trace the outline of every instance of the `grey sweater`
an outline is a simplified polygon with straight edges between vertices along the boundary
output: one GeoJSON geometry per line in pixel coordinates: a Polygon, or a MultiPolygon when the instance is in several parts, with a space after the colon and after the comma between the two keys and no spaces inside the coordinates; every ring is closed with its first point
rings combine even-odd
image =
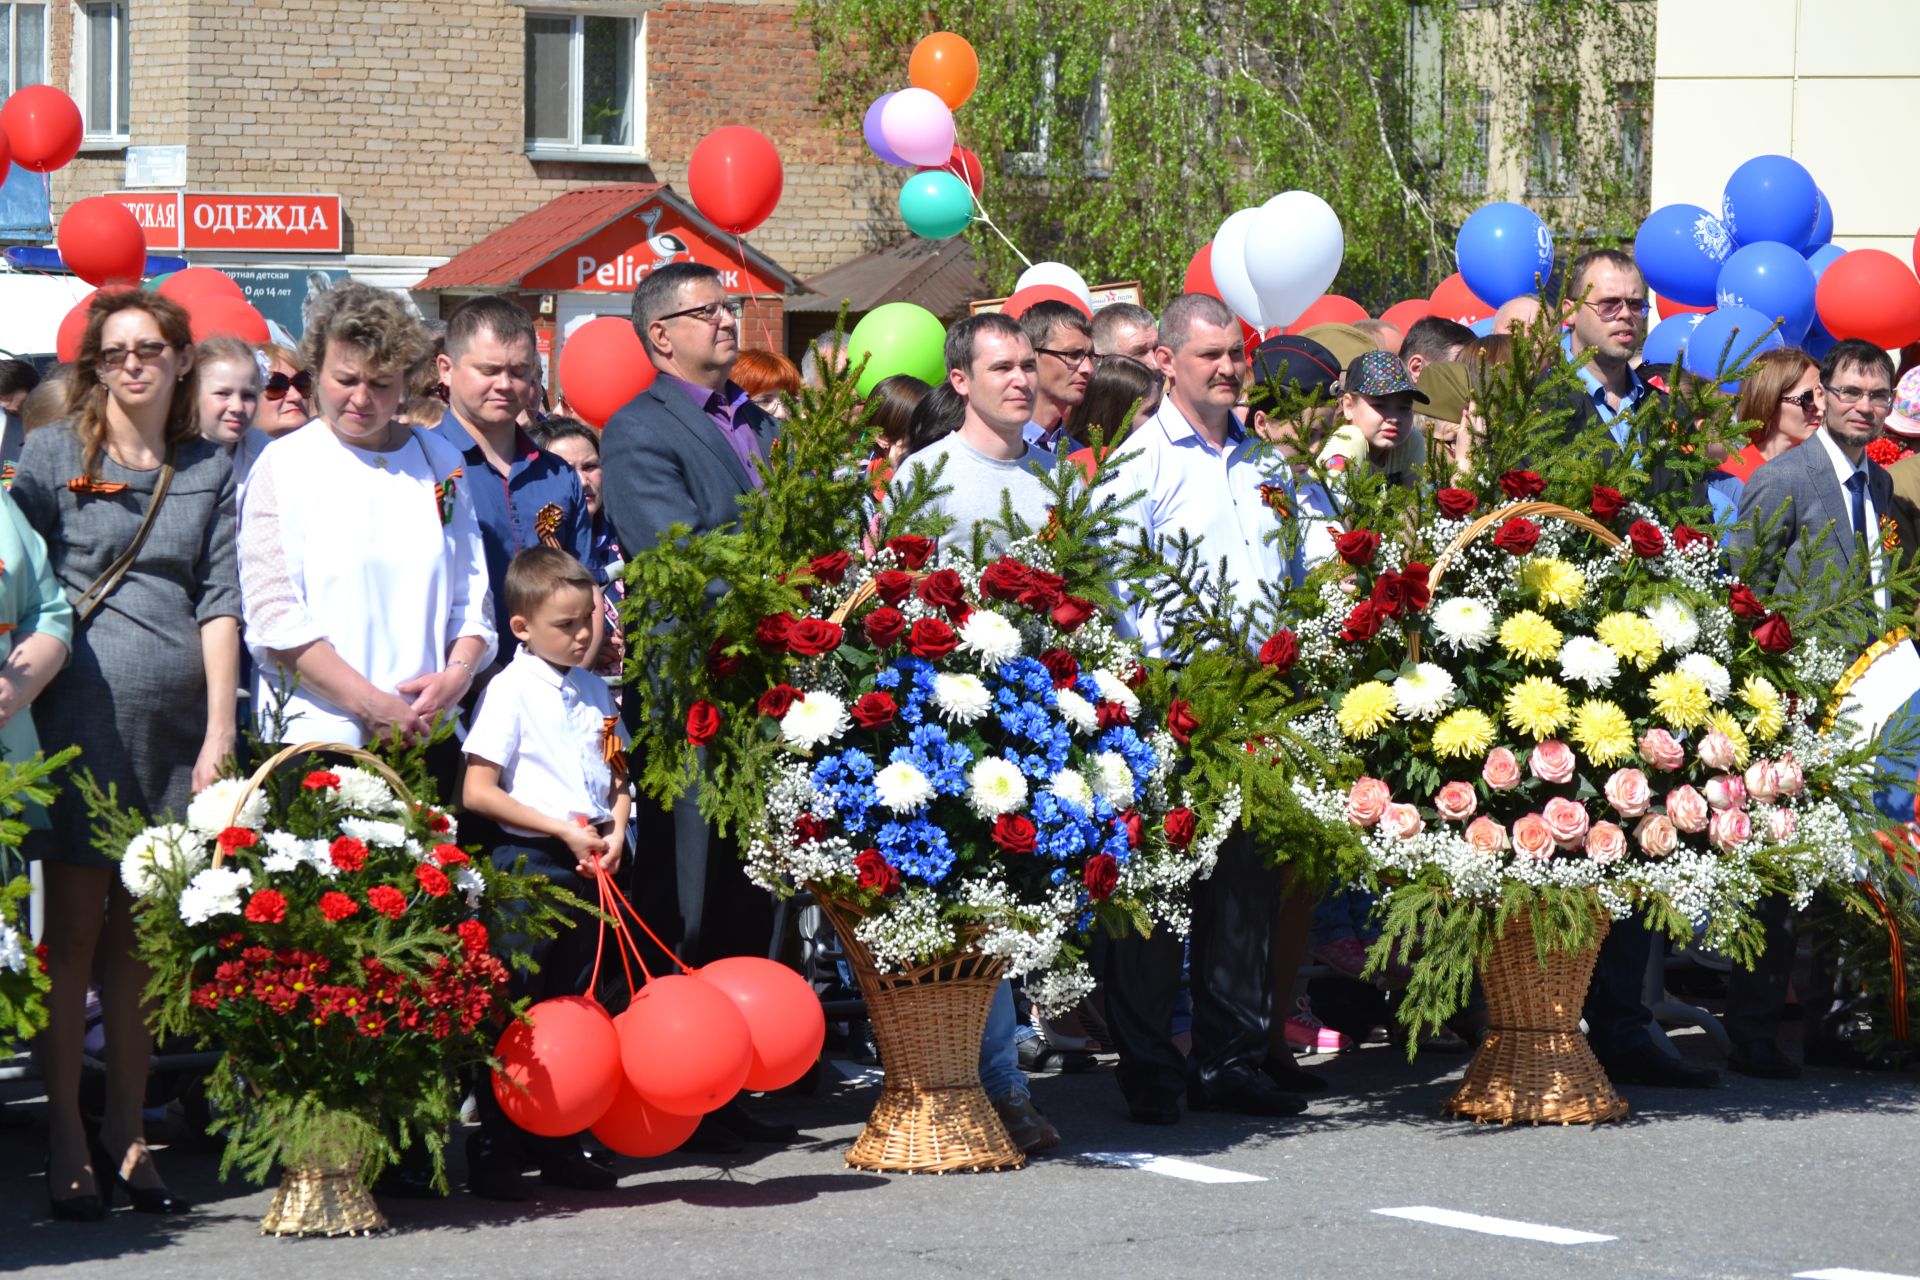
{"type": "MultiPolygon", "coordinates": [[[[900,478],[895,481],[896,489],[907,482],[914,468],[925,468],[926,482],[947,490],[931,506],[954,521],[939,540],[941,548],[971,553],[976,526],[1001,520],[1004,497],[1010,496],[1014,513],[1035,533],[1045,526],[1052,500],[1040,477],[1054,469],[1055,455],[1030,443],[1021,459],[1009,460],[991,458],[964,442],[956,431],[903,462],[900,478]],[[932,475],[945,459],[936,482],[932,475]]],[[[1005,530],[997,526],[988,531],[988,553],[995,556],[1001,553],[1009,540],[1005,530]]]]}

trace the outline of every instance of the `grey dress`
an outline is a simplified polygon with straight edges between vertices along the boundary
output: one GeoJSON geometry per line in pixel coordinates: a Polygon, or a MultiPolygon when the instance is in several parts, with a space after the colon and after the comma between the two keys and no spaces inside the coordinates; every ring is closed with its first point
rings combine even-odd
{"type": "MultiPolygon", "coordinates": [[[[168,810],[182,814],[191,795],[191,776],[206,730],[206,683],[199,629],[208,620],[241,614],[234,540],[234,484],[229,457],[222,447],[196,439],[176,446],[173,482],[149,536],[128,573],[83,626],[76,622],[70,661],[33,706],[34,720],[46,751],[77,744],[83,752],[75,768],[90,770],[101,786],[116,785],[121,803],[155,820],[168,810]]],[[[83,475],[82,448],[71,426],[59,423],[32,433],[23,450],[10,496],[47,544],[49,560],[70,601],[75,601],[131,543],[147,509],[159,472],[127,470],[103,452],[94,479],[127,487],[117,494],[74,492],[68,482],[83,475]]],[[[113,863],[92,849],[86,805],[70,786],[53,805],[50,830],[30,833],[27,845],[31,855],[72,865],[107,867],[113,863]]]]}

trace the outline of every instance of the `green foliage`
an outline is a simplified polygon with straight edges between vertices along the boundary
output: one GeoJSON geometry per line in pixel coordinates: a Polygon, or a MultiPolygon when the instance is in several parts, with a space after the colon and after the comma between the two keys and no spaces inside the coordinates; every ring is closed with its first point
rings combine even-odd
{"type": "Polygon", "coordinates": [[[31,883],[25,874],[9,877],[8,854],[17,849],[29,828],[24,816],[31,807],[46,808],[56,796],[53,780],[79,753],[76,747],[51,756],[37,755],[23,762],[0,761],[0,1054],[26,1042],[46,1025],[48,979],[33,951],[26,915],[31,883]]]}

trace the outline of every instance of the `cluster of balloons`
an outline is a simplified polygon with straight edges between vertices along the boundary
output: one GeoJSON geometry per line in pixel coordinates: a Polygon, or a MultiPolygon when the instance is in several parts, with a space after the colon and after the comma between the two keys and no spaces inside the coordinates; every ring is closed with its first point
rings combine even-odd
{"type": "Polygon", "coordinates": [[[1321,197],[1301,190],[1280,193],[1259,206],[1239,210],[1224,219],[1211,243],[1195,253],[1186,273],[1185,289],[1219,297],[1254,331],[1291,325],[1324,294],[1338,272],[1344,255],[1344,233],[1337,215],[1321,197]]]}
{"type": "Polygon", "coordinates": [[[539,1136],[564,1137],[588,1130],[615,1152],[638,1157],[663,1155],[688,1140],[703,1115],[724,1106],[741,1090],[764,1091],[792,1085],[814,1065],[824,1040],[825,1022],[819,999],[803,978],[783,965],[753,956],[719,960],[698,970],[650,980],[617,1018],[585,995],[537,1002],[500,1037],[492,1087],[503,1110],[518,1127],[539,1136]]]}
{"type": "Polygon", "coordinates": [[[979,83],[978,58],[969,42],[953,32],[939,31],[920,39],[909,58],[909,88],[882,94],[866,109],[862,131],[872,154],[888,166],[915,168],[898,195],[898,208],[904,222],[918,237],[944,240],[962,232],[971,221],[984,185],[984,171],[975,152],[957,145],[953,113],[968,100],[979,83]]]}
{"type": "MultiPolygon", "coordinates": [[[[241,286],[224,272],[204,267],[189,267],[148,281],[145,287],[182,305],[187,310],[194,342],[225,335],[254,345],[267,342],[272,337],[265,317],[248,301],[241,286]]],[[[61,321],[56,332],[56,354],[62,362],[77,359],[90,307],[97,295],[128,290],[135,286],[122,280],[110,280],[78,300],[61,321]]],[[[60,227],[64,235],[72,215],[71,209],[60,227]]]]}

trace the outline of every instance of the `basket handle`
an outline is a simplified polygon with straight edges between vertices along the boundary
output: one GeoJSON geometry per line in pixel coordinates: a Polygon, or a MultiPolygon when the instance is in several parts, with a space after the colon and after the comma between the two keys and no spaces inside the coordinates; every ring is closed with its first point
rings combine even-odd
{"type": "MultiPolygon", "coordinates": [[[[383,761],[365,750],[344,744],[323,742],[306,742],[285,747],[262,762],[247,779],[236,799],[234,809],[228,820],[228,826],[235,825],[246,804],[273,773],[292,758],[319,753],[347,756],[372,769],[391,785],[402,802],[411,808],[417,804],[417,800],[397,773],[383,761]]],[[[226,851],[216,845],[211,866],[219,867],[226,858],[226,851]]]]}
{"type": "Polygon", "coordinates": [[[1436,559],[1429,576],[1430,587],[1437,587],[1445,570],[1464,549],[1496,525],[1517,517],[1548,517],[1570,524],[1598,538],[1609,547],[1618,546],[1624,539],[1610,528],[1585,514],[1557,504],[1542,502],[1515,502],[1495,509],[1479,517],[1456,537],[1436,559]]]}

